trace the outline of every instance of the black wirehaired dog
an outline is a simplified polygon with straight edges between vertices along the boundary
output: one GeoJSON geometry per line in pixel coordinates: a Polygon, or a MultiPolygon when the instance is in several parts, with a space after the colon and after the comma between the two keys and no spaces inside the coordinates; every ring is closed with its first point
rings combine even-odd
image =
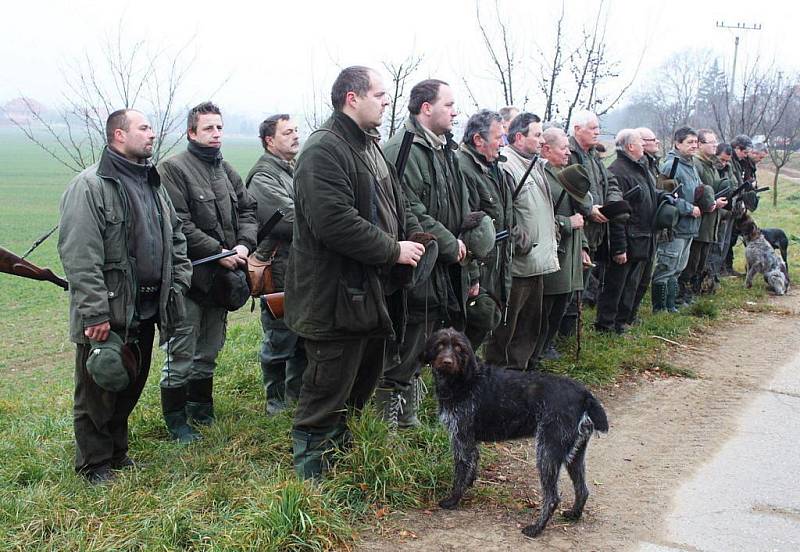
{"type": "Polygon", "coordinates": [[[575,505],[563,515],[572,521],[580,518],[589,493],[585,481],[585,455],[589,439],[595,431],[608,432],[608,421],[602,405],[584,386],[571,379],[534,371],[524,372],[492,367],[477,359],[467,337],[450,327],[438,331],[429,338],[423,353],[423,361],[431,364],[439,403],[439,418],[449,431],[454,459],[454,480],[451,495],[439,503],[442,508],[456,508],[467,488],[474,483],[479,463],[478,442],[507,440],[530,437],[536,437],[537,466],[540,474],[543,500],[538,522],[523,528],[525,536],[535,537],[543,530],[559,503],[558,480],[561,466],[565,464],[575,490],[575,505]]]}
{"type": "Polygon", "coordinates": [[[773,249],[779,249],[783,260],[788,268],[788,245],[789,241],[785,232],[779,228],[762,228],[761,233],[773,249]]]}

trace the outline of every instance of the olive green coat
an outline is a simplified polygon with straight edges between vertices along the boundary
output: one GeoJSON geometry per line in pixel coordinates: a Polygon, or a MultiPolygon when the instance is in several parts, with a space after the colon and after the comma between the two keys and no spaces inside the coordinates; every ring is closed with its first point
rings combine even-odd
{"type": "MultiPolygon", "coordinates": [[[[84,333],[85,328],[108,321],[114,331],[127,341],[128,332],[136,326],[135,310],[138,288],[133,258],[129,256],[128,241],[132,226],[130,206],[127,194],[104,150],[98,163],[84,170],[71,181],[61,199],[58,250],[69,284],[70,306],[70,339],[76,343],[88,343],[84,333]]],[[[182,231],[182,224],[165,190],[161,185],[157,171],[153,167],[148,177],[160,214],[163,250],[162,281],[159,299],[160,341],[166,342],[184,315],[183,296],[190,286],[192,267],[186,256],[186,239],[182,231]]]]}
{"type": "MultiPolygon", "coordinates": [[[[583,276],[582,249],[588,249],[588,242],[582,229],[573,229],[569,217],[578,212],[573,205],[568,194],[564,194],[564,196],[554,214],[560,231],[560,238],[558,246],[558,258],[560,269],[556,272],[548,274],[543,277],[544,295],[555,295],[569,293],[583,289],[583,276]]],[[[554,204],[558,202],[564,189],[556,177],[560,169],[548,163],[543,168],[554,204]]]]}
{"type": "MultiPolygon", "coordinates": [[[[583,150],[578,144],[574,137],[569,137],[570,154],[569,165],[580,164],[586,169],[591,183],[590,191],[594,205],[602,206],[610,202],[622,200],[622,196],[616,178],[606,167],[595,148],[591,148],[588,152],[583,150]]],[[[608,234],[608,223],[595,223],[586,219],[585,234],[591,250],[596,250],[608,234]]]]}
{"type": "MultiPolygon", "coordinates": [[[[366,157],[370,138],[347,114],[336,111],[306,142],[298,158],[295,170],[295,219],[291,252],[286,275],[285,298],[285,323],[298,335],[314,340],[332,340],[367,337],[389,337],[395,335],[392,315],[402,328],[405,312],[390,312],[386,275],[400,256],[399,240],[421,229],[414,216],[405,207],[405,199],[391,163],[387,163],[391,176],[400,236],[390,236],[377,226],[374,210],[376,203],[376,178],[366,157]]],[[[392,301],[400,294],[393,294],[392,301]]]]}
{"type": "MultiPolygon", "coordinates": [[[[732,184],[720,179],[718,171],[715,167],[716,161],[713,157],[707,157],[701,153],[697,153],[694,158],[695,167],[703,184],[712,187],[715,193],[720,191],[726,185],[732,184]]],[[[720,219],[721,209],[715,209],[712,213],[702,213],[700,226],[697,237],[693,238],[697,241],[705,243],[715,243],[718,239],[718,234],[720,219]]]]}
{"type": "Polygon", "coordinates": [[[448,134],[443,145],[434,144],[414,116],[409,117],[401,130],[388,140],[384,148],[386,156],[392,163],[396,164],[405,130],[415,134],[403,175],[402,184],[408,207],[417,218],[423,230],[436,236],[439,253],[437,264],[429,280],[409,291],[408,301],[410,319],[415,320],[425,313],[438,313],[443,320],[449,320],[455,312],[463,318],[469,283],[469,269],[458,264],[458,237],[465,217],[469,212],[469,195],[461,175],[455,153],[457,146],[448,134]]]}
{"type": "MultiPolygon", "coordinates": [[[[506,172],[500,170],[497,162],[489,163],[472,147],[462,143],[457,154],[460,170],[470,196],[471,211],[483,211],[493,220],[496,231],[509,230],[514,226],[514,218],[511,183],[506,172]]],[[[497,242],[494,251],[489,254],[488,258],[482,261],[479,268],[479,286],[491,294],[505,307],[509,296],[512,280],[512,242],[510,238],[497,242]]],[[[506,161],[502,156],[498,161],[506,161]]]]}
{"type": "MultiPolygon", "coordinates": [[[[159,169],[163,184],[168,192],[178,215],[183,222],[183,229],[187,242],[187,256],[192,260],[203,258],[242,244],[251,252],[255,249],[257,232],[256,205],[236,171],[224,160],[214,164],[201,160],[187,150],[160,162],[159,169]]],[[[210,287],[213,264],[197,266],[193,273],[191,295],[201,300],[210,287]]]]}
{"type": "Polygon", "coordinates": [[[285,273],[290,249],[294,219],[294,198],[293,165],[269,152],[265,152],[254,165],[245,180],[245,186],[257,203],[257,217],[259,230],[279,208],[283,214],[283,219],[257,244],[256,253],[259,258],[266,260],[275,252],[272,268],[273,283],[278,291],[282,291],[284,287],[285,273]]]}

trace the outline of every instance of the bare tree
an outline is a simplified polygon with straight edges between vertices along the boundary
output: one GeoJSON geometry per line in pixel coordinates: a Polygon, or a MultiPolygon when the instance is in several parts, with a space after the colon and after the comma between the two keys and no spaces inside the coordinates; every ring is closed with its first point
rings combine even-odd
{"type": "MultiPolygon", "coordinates": [[[[789,162],[800,142],[800,85],[797,78],[793,78],[789,86],[782,87],[779,96],[773,104],[767,111],[767,118],[772,123],[769,129],[770,134],[767,138],[769,156],[774,166],[774,170],[772,186],[772,200],[773,206],[777,206],[778,194],[778,183],[780,172],[789,162]]],[[[778,74],[778,82],[782,81],[782,75],[778,74]]]]}
{"type": "Polygon", "coordinates": [[[509,28],[502,15],[499,4],[499,0],[495,0],[495,23],[497,27],[496,33],[490,31],[481,16],[479,0],[476,0],[475,6],[476,12],[476,21],[490,61],[491,72],[500,84],[505,105],[514,105],[514,91],[516,56],[515,49],[509,28]],[[495,34],[499,34],[499,39],[494,38],[495,34]],[[495,40],[500,40],[496,45],[495,40]]]}
{"type": "Polygon", "coordinates": [[[311,98],[305,100],[306,108],[304,111],[304,118],[307,126],[312,132],[320,127],[324,121],[328,118],[333,109],[329,102],[325,101],[325,95],[318,92],[316,78],[312,62],[311,79],[311,98]]]}
{"type": "Polygon", "coordinates": [[[540,48],[539,55],[543,61],[540,64],[540,88],[545,98],[544,121],[551,121],[556,113],[554,112],[556,104],[555,99],[557,91],[556,84],[563,69],[564,61],[563,59],[564,23],[566,13],[564,0],[562,0],[560,16],[556,24],[556,35],[551,59],[540,48]]]}
{"type": "Polygon", "coordinates": [[[96,162],[105,143],[105,122],[109,114],[117,109],[138,109],[150,117],[157,140],[152,160],[156,163],[174,148],[184,135],[183,117],[186,107],[178,104],[180,94],[195,58],[187,53],[192,39],[176,51],[146,49],[144,40],[128,43],[123,41],[123,23],[121,19],[114,39],[107,38],[96,53],[87,51],[82,57],[62,72],[65,83],[63,103],[52,117],[45,113],[29,100],[23,100],[29,113],[25,120],[10,119],[26,137],[63,165],[77,172],[96,162]]]}
{"type": "Polygon", "coordinates": [[[404,120],[403,112],[406,105],[405,94],[409,79],[418,69],[423,61],[423,55],[417,56],[412,53],[399,63],[391,62],[383,62],[384,68],[389,72],[392,82],[392,90],[389,120],[387,122],[388,137],[393,136],[404,120]]]}

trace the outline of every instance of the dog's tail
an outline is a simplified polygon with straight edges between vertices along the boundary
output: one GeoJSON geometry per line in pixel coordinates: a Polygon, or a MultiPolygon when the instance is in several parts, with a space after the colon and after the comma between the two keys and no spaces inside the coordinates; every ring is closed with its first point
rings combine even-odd
{"type": "Polygon", "coordinates": [[[606,413],[600,403],[591,393],[588,392],[584,402],[584,409],[593,423],[594,427],[594,430],[605,433],[609,431],[609,427],[606,413]]]}

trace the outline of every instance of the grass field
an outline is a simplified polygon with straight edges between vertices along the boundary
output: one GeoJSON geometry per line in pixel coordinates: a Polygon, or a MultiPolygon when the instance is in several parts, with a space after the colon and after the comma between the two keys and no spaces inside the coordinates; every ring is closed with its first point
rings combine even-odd
{"type": "MultiPolygon", "coordinates": [[[[183,448],[168,442],[160,413],[156,373],[152,373],[142,400],[131,418],[131,454],[145,467],[125,474],[108,488],[91,488],[72,472],[74,450],[71,419],[73,347],[67,340],[67,296],[55,286],[0,274],[0,511],[0,542],[5,550],[111,550],[166,549],[318,550],[346,547],[357,538],[357,532],[397,510],[432,506],[448,487],[451,469],[446,436],[434,419],[435,402],[430,395],[424,400],[423,427],[392,436],[371,412],[352,422],[354,448],[343,455],[333,476],[320,486],[296,481],[291,468],[289,414],[265,419],[257,353],[261,334],[257,316],[246,308],[231,317],[227,343],[220,359],[216,390],[218,424],[204,431],[204,441],[183,448]]],[[[652,334],[674,340],[715,321],[735,318],[743,310],[767,310],[762,282],[747,292],[739,280],[725,279],[721,293],[694,306],[693,313],[651,316],[645,305],[645,322],[625,338],[599,336],[587,329],[581,362],[575,364],[571,355],[550,367],[594,385],[605,385],[643,370],[674,371],[663,358],[668,346],[652,334]]],[[[0,129],[0,245],[21,254],[40,235],[56,224],[59,198],[71,174],[12,131],[0,129]]],[[[764,226],[778,226],[800,235],[800,189],[784,180],[778,209],[764,202],[755,217],[764,226]]],[[[257,144],[230,139],[224,149],[225,156],[244,174],[260,154],[257,144]]],[[[55,234],[31,255],[30,260],[60,273],[55,234]]],[[[499,491],[481,488],[482,499],[501,502],[505,499],[499,491]]],[[[799,259],[796,245],[791,244],[790,259],[799,259]]],[[[491,462],[494,449],[489,446],[483,462],[491,462]]],[[[800,265],[793,260],[791,270],[796,274],[800,265]]],[[[565,342],[563,349],[571,353],[574,346],[565,342]]]]}

